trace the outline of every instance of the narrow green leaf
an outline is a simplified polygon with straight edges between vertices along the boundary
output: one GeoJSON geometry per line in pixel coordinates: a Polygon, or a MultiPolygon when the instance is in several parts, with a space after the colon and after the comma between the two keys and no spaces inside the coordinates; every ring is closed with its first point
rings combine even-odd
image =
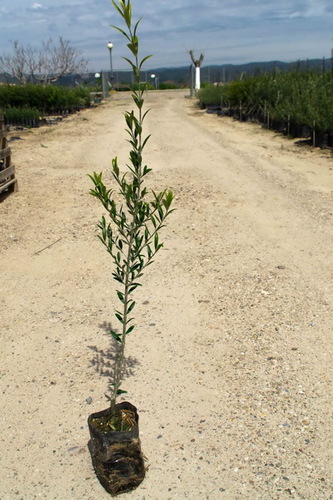
{"type": "Polygon", "coordinates": [[[156,234],[155,232],[154,241],[154,243],[155,251],[158,247],[159,237],[157,232],[156,234]]]}
{"type": "Polygon", "coordinates": [[[122,284],[124,284],[124,280],[123,277],[120,276],[116,273],[112,273],[113,278],[118,282],[122,284]]]}
{"type": "Polygon", "coordinates": [[[127,392],[127,391],[120,389],[118,389],[116,393],[117,395],[126,394],[127,392]]]}
{"type": "Polygon", "coordinates": [[[140,98],[139,98],[133,94],[132,97],[134,101],[138,108],[139,109],[141,109],[144,103],[144,99],[140,98]]]}
{"type": "Polygon", "coordinates": [[[131,52],[132,52],[134,56],[137,56],[138,52],[138,42],[132,36],[132,41],[128,44],[127,45],[127,46],[131,52]]]}
{"type": "Polygon", "coordinates": [[[116,312],[115,315],[116,317],[120,322],[121,323],[123,324],[124,322],[122,314],[118,312],[116,312]]]}
{"type": "Polygon", "coordinates": [[[150,111],[150,109],[149,109],[143,114],[142,121],[143,122],[146,116],[150,111]]]}
{"type": "Polygon", "coordinates": [[[134,308],[136,303],[134,302],[136,301],[132,301],[128,309],[127,310],[127,314],[129,314],[134,308]]]}
{"type": "Polygon", "coordinates": [[[131,284],[128,290],[128,292],[129,294],[133,292],[137,287],[142,286],[140,283],[134,283],[132,284],[131,284]]]}
{"type": "Polygon", "coordinates": [[[168,211],[174,198],[174,195],[172,191],[168,191],[165,195],[164,199],[162,201],[164,206],[168,211]]]}
{"type": "Polygon", "coordinates": [[[160,221],[162,221],[164,217],[164,213],[162,208],[161,205],[158,205],[157,209],[159,216],[160,221]]]}
{"type": "Polygon", "coordinates": [[[155,216],[151,215],[151,220],[152,224],[156,230],[157,224],[155,216]]]}
{"type": "MultiPolygon", "coordinates": [[[[143,149],[150,138],[151,136],[151,134],[147,136],[144,140],[142,144],[141,148],[143,151],[143,149]]],[[[148,171],[150,171],[153,169],[148,169],[148,171]]]]}
{"type": "Polygon", "coordinates": [[[131,19],[132,13],[131,8],[131,4],[129,1],[126,7],[124,2],[124,14],[123,16],[127,25],[128,28],[131,29],[131,19]]]}
{"type": "Polygon", "coordinates": [[[115,8],[121,16],[122,17],[124,17],[123,12],[120,8],[115,0],[112,0],[112,4],[113,4],[115,8]]]}
{"type": "Polygon", "coordinates": [[[143,65],[149,58],[154,57],[151,55],[147,55],[149,56],[145,56],[141,61],[139,65],[139,69],[141,69],[143,65]]]}
{"type": "Polygon", "coordinates": [[[142,18],[140,18],[136,23],[133,30],[133,35],[136,36],[137,31],[140,21],[141,23],[142,18]]]}
{"type": "Polygon", "coordinates": [[[118,27],[113,25],[110,26],[115,29],[123,35],[130,41],[131,39],[125,31],[118,27]]]}
{"type": "Polygon", "coordinates": [[[112,159],[112,166],[113,172],[117,178],[118,176],[119,178],[119,172],[118,161],[117,157],[116,157],[112,159]]]}
{"type": "Polygon", "coordinates": [[[135,326],[133,325],[129,327],[126,331],[126,335],[130,333],[134,330],[135,326]]]}
{"type": "Polygon", "coordinates": [[[140,72],[135,64],[129,59],[125,57],[122,58],[129,63],[132,68],[132,69],[136,82],[139,82],[140,80],[140,72]]]}
{"type": "Polygon", "coordinates": [[[116,341],[121,343],[122,342],[121,339],[121,335],[112,330],[110,330],[110,333],[112,336],[116,341]]]}

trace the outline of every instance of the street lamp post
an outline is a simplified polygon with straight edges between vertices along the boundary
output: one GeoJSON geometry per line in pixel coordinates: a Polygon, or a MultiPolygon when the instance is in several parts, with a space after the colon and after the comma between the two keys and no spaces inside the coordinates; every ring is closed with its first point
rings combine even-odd
{"type": "Polygon", "coordinates": [[[157,75],[153,74],[151,74],[151,77],[154,81],[155,88],[156,90],[158,89],[159,77],[157,75]]]}
{"type": "Polygon", "coordinates": [[[100,86],[101,78],[101,74],[98,72],[96,72],[94,76],[95,76],[95,79],[96,85],[100,86]]]}
{"type": "Polygon", "coordinates": [[[110,61],[110,74],[111,86],[112,88],[113,80],[113,72],[112,55],[113,43],[109,42],[108,41],[107,48],[109,49],[110,61]]]}
{"type": "Polygon", "coordinates": [[[151,74],[151,79],[153,79],[155,88],[156,88],[156,78],[155,80],[156,76],[155,74],[151,74]]]}

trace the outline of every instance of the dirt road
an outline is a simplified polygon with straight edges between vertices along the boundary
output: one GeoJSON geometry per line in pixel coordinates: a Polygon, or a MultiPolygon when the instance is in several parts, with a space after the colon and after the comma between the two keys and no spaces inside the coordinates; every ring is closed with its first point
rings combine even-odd
{"type": "MultiPolygon", "coordinates": [[[[146,274],[145,286],[137,293],[136,328],[127,344],[133,372],[125,382],[129,400],[139,408],[142,446],[150,466],[144,483],[127,497],[134,500],[297,499],[333,499],[332,392],[333,359],[332,333],[333,163],[328,153],[307,148],[255,125],[241,123],[202,112],[181,92],[150,92],[146,99],[151,111],[147,119],[147,133],[153,133],[144,159],[153,169],[150,179],[152,189],[173,188],[176,210],[162,236],[166,245],[146,274]]],[[[129,155],[122,113],[132,105],[129,96],[124,94],[101,106],[72,116],[57,125],[13,134],[12,148],[20,190],[0,203],[1,273],[1,345],[2,435],[0,499],[97,500],[109,498],[94,476],[86,446],[88,439],[86,416],[106,407],[107,377],[98,374],[107,360],[108,340],[104,327],[112,320],[115,298],[108,255],[96,237],[96,223],[102,212],[96,200],[87,194],[91,186],[86,174],[103,170],[109,180],[111,159],[115,154],[123,164],[129,155]]]]}

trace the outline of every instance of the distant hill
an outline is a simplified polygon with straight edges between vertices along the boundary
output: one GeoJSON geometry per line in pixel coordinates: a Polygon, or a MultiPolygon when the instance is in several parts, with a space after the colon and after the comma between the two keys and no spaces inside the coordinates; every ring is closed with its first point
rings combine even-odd
{"type": "MultiPolygon", "coordinates": [[[[252,76],[263,73],[271,72],[277,69],[281,71],[286,71],[294,69],[302,71],[314,70],[327,71],[331,70],[332,65],[330,59],[311,59],[311,60],[291,62],[289,63],[280,61],[254,62],[238,65],[229,64],[221,65],[210,65],[201,67],[201,79],[202,83],[227,82],[239,78],[243,73],[252,76]]],[[[141,73],[142,82],[148,80],[152,81],[151,76],[153,74],[159,78],[159,83],[173,82],[179,85],[189,86],[191,81],[191,65],[181,67],[155,68],[141,73]]],[[[115,83],[129,82],[131,77],[129,72],[120,72],[114,71],[114,77],[115,83]]]]}
{"type": "Polygon", "coordinates": [[[3,73],[1,74],[0,72],[0,84],[13,84],[18,83],[18,80],[15,78],[9,75],[10,74],[3,73]]]}
{"type": "MultiPolygon", "coordinates": [[[[234,80],[246,74],[252,76],[277,70],[286,71],[293,69],[301,71],[317,70],[322,71],[328,71],[333,69],[333,61],[330,59],[311,59],[309,60],[292,62],[288,63],[280,61],[254,62],[238,65],[234,64],[214,65],[203,66],[201,69],[201,79],[202,83],[226,82],[234,80]]],[[[179,86],[190,86],[191,82],[191,65],[180,67],[154,68],[141,72],[141,80],[154,82],[150,75],[156,75],[160,84],[168,82],[173,83],[179,86]]],[[[92,85],[96,83],[95,72],[83,75],[68,75],[63,77],[57,81],[57,85],[72,86],[80,84],[88,84],[92,85]]],[[[122,84],[129,84],[132,79],[130,71],[118,71],[114,70],[114,82],[115,86],[122,84]]],[[[17,83],[17,81],[8,75],[0,74],[0,83],[17,83]]]]}
{"type": "MultiPolygon", "coordinates": [[[[293,69],[303,71],[314,70],[327,71],[332,69],[331,59],[312,59],[312,60],[292,62],[288,63],[280,61],[254,62],[238,65],[229,64],[221,65],[210,65],[201,67],[201,81],[204,83],[225,82],[240,78],[241,74],[246,74],[252,76],[263,73],[268,73],[278,69],[281,71],[287,71],[293,69]]],[[[183,81],[190,82],[190,65],[186,67],[170,68],[158,68],[150,70],[149,73],[159,76],[160,82],[170,81],[179,82],[183,81]]]]}

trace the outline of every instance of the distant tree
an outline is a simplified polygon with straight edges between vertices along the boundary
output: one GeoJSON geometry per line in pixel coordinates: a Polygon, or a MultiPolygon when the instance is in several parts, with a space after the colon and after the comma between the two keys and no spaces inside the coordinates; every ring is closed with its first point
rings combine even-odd
{"type": "Polygon", "coordinates": [[[78,73],[85,71],[87,67],[87,62],[82,56],[82,52],[78,49],[72,47],[69,41],[59,37],[58,43],[54,42],[51,38],[46,41],[42,42],[41,48],[37,49],[29,45],[25,46],[16,41],[12,42],[13,53],[0,56],[0,70],[10,74],[24,84],[28,81],[43,83],[53,83],[65,74],[78,73]]]}
{"type": "Polygon", "coordinates": [[[202,63],[204,59],[204,54],[201,54],[198,60],[194,57],[192,49],[191,51],[190,49],[189,53],[192,61],[195,67],[195,89],[198,90],[199,90],[201,86],[200,79],[200,68],[202,63]]]}
{"type": "Polygon", "coordinates": [[[196,60],[193,54],[193,51],[191,50],[190,49],[189,53],[192,61],[196,68],[197,67],[201,67],[201,65],[204,59],[204,54],[201,54],[198,60],[196,60]]]}
{"type": "Polygon", "coordinates": [[[8,73],[15,78],[16,78],[23,84],[27,83],[28,68],[31,64],[30,58],[33,57],[35,60],[35,51],[29,46],[25,48],[16,41],[14,41],[12,45],[13,45],[13,55],[4,54],[3,56],[0,56],[0,70],[4,73],[8,73]]]}

